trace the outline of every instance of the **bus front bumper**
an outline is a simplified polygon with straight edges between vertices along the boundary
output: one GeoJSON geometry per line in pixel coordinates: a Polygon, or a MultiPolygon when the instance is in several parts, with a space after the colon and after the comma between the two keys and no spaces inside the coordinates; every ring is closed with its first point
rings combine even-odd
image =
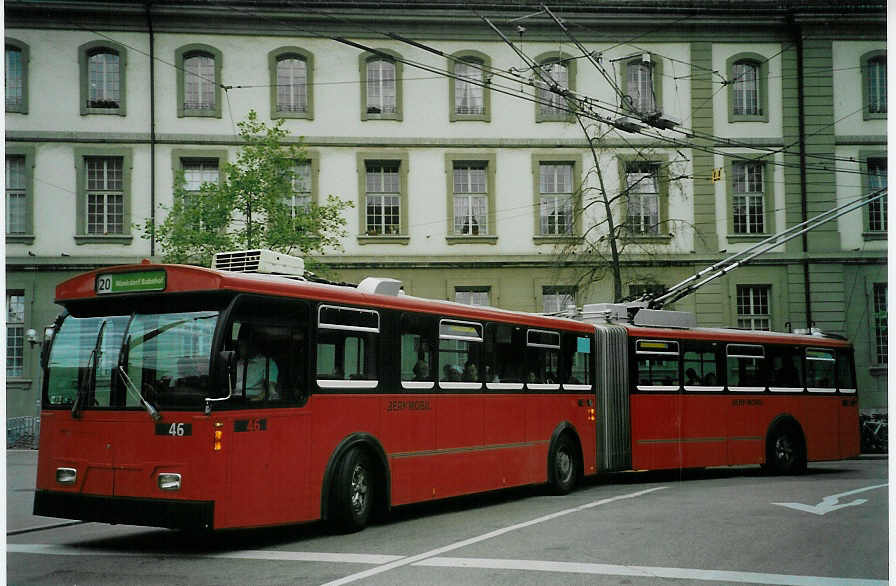
{"type": "Polygon", "coordinates": [[[107,496],[42,490],[38,490],[35,494],[33,513],[36,515],[117,524],[123,524],[170,528],[175,529],[213,529],[214,509],[214,501],[191,501],[107,496]]]}

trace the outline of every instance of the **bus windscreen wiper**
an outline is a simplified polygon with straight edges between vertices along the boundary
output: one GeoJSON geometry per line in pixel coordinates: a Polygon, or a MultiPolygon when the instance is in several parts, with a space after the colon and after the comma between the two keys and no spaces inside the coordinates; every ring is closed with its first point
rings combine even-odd
{"type": "Polygon", "coordinates": [[[95,375],[96,365],[99,359],[101,345],[105,328],[107,322],[104,320],[99,329],[95,345],[89,357],[83,374],[79,382],[76,397],[72,407],[72,418],[79,418],[83,401],[86,399],[91,389],[95,383],[95,375]]]}
{"type": "MultiPolygon", "coordinates": [[[[132,396],[138,400],[154,421],[158,422],[161,418],[159,411],[148,402],[133,383],[122,364],[120,362],[118,369],[127,390],[132,396]]],[[[125,348],[130,348],[131,337],[129,335],[125,344],[125,348]]]]}

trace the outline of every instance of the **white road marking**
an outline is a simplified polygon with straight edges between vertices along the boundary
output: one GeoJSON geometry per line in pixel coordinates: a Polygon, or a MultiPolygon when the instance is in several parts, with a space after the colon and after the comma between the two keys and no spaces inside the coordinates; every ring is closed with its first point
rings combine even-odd
{"type": "Polygon", "coordinates": [[[871,490],[888,486],[888,483],[884,483],[826,497],[817,505],[808,505],[800,503],[791,502],[783,503],[771,503],[771,504],[790,508],[818,515],[824,515],[830,512],[844,508],[863,504],[867,502],[867,499],[857,499],[847,503],[839,503],[839,498],[849,496],[871,490]]]}
{"type": "Polygon", "coordinates": [[[166,552],[141,552],[108,550],[60,545],[38,544],[7,544],[7,553],[15,553],[49,555],[88,556],[163,557],[202,558],[241,559],[276,561],[317,562],[330,562],[380,565],[402,559],[404,556],[365,554],[310,552],[300,552],[277,550],[249,550],[203,554],[181,554],[166,552]]]}
{"type": "Polygon", "coordinates": [[[434,557],[412,564],[416,566],[516,570],[521,571],[534,571],[612,576],[623,576],[662,579],[673,579],[795,586],[879,586],[887,584],[886,580],[839,578],[715,570],[601,564],[524,560],[434,557]]]}
{"type": "Polygon", "coordinates": [[[391,565],[395,562],[409,561],[410,565],[425,567],[465,568],[581,574],[600,576],[624,576],[657,579],[673,579],[795,586],[885,586],[888,580],[828,577],[695,569],[528,560],[444,557],[431,557],[423,559],[389,555],[312,552],[301,552],[274,550],[249,550],[201,555],[101,550],[73,546],[38,544],[7,544],[7,552],[22,554],[80,556],[171,557],[186,559],[206,558],[298,562],[346,563],[377,565],[391,564],[390,569],[408,564],[391,565]]]}
{"type": "Polygon", "coordinates": [[[669,487],[657,487],[628,494],[603,499],[547,515],[525,522],[513,525],[478,536],[457,542],[419,554],[401,559],[369,570],[350,575],[338,580],[328,582],[323,586],[338,586],[349,583],[405,566],[483,541],[514,531],[598,506],[621,500],[639,497],[669,487]]]}

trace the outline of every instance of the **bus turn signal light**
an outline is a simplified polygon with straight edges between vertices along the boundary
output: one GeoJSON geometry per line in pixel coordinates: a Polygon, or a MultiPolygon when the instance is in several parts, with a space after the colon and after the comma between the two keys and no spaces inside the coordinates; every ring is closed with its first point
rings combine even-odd
{"type": "Polygon", "coordinates": [[[214,451],[221,451],[222,449],[223,431],[217,428],[214,432],[214,445],[213,447],[214,451]]]}
{"type": "Polygon", "coordinates": [[[591,422],[592,422],[596,421],[596,417],[595,408],[592,407],[587,409],[587,420],[591,422]]]}

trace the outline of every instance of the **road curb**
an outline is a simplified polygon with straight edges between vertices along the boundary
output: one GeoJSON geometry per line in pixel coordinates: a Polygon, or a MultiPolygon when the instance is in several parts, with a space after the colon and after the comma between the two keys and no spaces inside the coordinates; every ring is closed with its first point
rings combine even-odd
{"type": "Polygon", "coordinates": [[[87,523],[84,521],[69,521],[66,522],[44,525],[30,527],[26,528],[7,531],[7,536],[12,536],[26,533],[52,529],[87,523]]]}

